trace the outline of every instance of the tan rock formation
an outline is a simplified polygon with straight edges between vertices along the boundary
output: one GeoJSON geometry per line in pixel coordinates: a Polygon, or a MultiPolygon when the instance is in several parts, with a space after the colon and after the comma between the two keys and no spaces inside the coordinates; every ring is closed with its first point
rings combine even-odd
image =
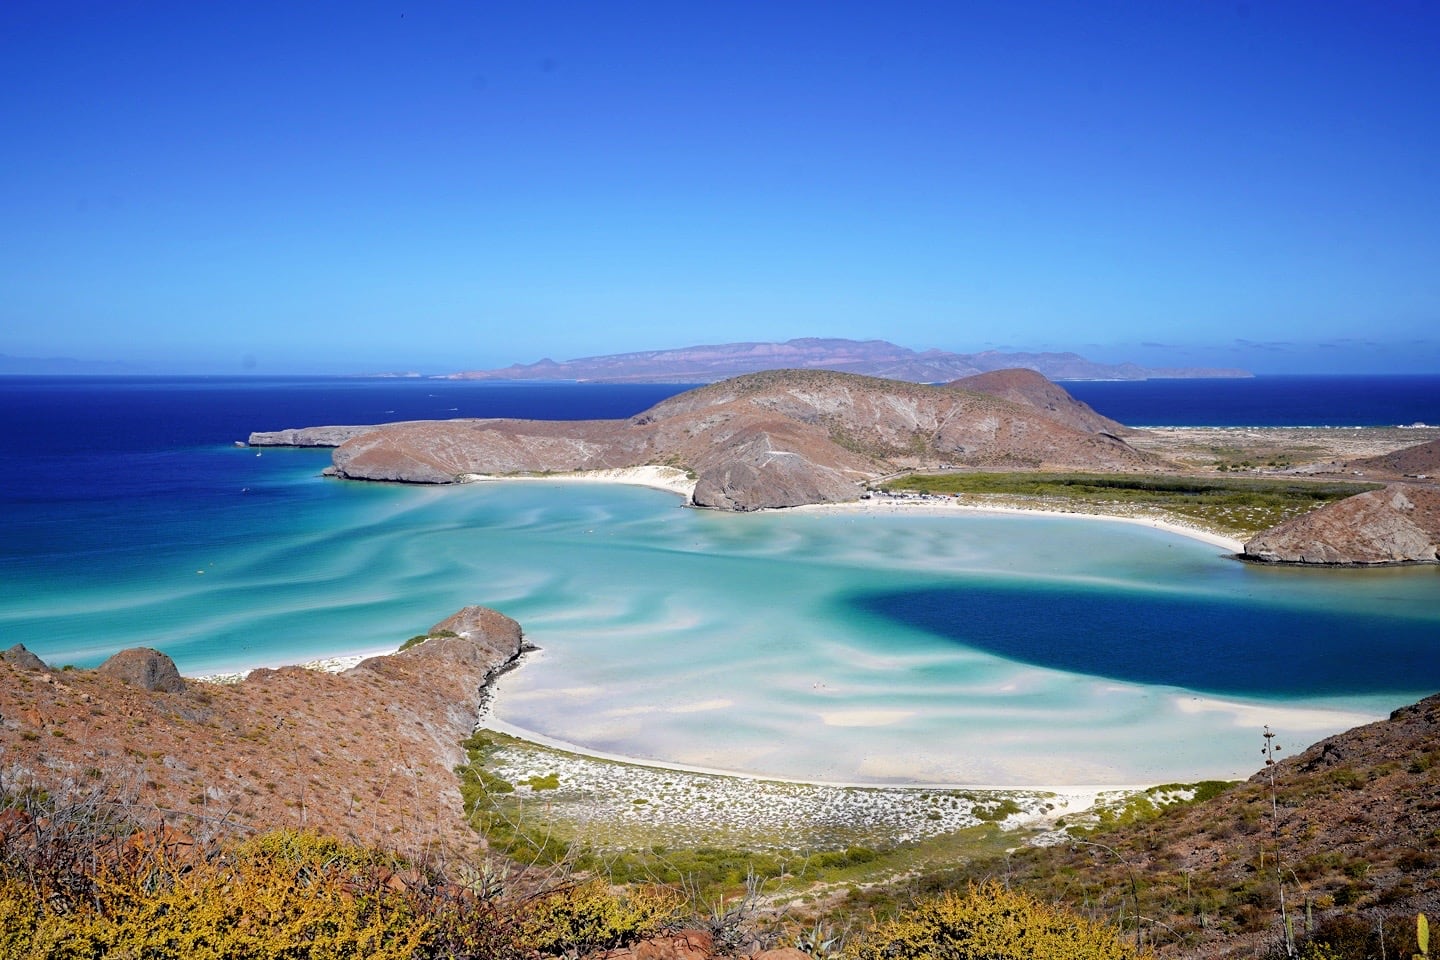
{"type": "Polygon", "coordinates": [[[1440,489],[1415,485],[1393,484],[1381,490],[1370,491],[1335,502],[1266,530],[1244,544],[1244,558],[1258,561],[1305,564],[1368,565],[1440,561],[1440,489]]]}

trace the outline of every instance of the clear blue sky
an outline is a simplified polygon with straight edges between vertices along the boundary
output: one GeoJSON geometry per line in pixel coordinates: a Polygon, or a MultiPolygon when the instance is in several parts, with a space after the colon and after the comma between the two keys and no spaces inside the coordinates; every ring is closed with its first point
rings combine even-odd
{"type": "Polygon", "coordinates": [[[919,349],[1073,349],[1095,359],[1246,366],[1262,372],[1440,372],[1440,6],[1433,2],[903,2],[291,2],[6,0],[0,17],[0,354],[117,360],[155,371],[266,372],[463,369],[700,343],[815,336],[880,337],[919,349]]]}

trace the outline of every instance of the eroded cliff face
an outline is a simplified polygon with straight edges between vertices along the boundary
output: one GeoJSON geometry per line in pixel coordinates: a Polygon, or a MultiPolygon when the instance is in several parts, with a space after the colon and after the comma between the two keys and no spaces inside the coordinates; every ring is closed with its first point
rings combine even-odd
{"type": "Polygon", "coordinates": [[[863,481],[899,469],[962,465],[1002,468],[1139,469],[1156,462],[1102,429],[1112,423],[1070,400],[1063,390],[1026,372],[1020,377],[996,378],[997,384],[1016,389],[1016,401],[955,387],[927,386],[824,371],[774,371],[737,378],[683,393],[627,421],[460,420],[383,425],[347,438],[334,452],[334,473],[346,478],[427,483],[459,482],[468,476],[577,471],[655,465],[680,465],[696,475],[695,504],[742,511],[857,499],[863,481]]]}
{"type": "Polygon", "coordinates": [[[1381,490],[1371,491],[1334,502],[1263,532],[1245,544],[1243,557],[1254,561],[1301,564],[1370,565],[1405,563],[1431,563],[1440,561],[1440,489],[1417,485],[1393,484],[1381,490]]]}

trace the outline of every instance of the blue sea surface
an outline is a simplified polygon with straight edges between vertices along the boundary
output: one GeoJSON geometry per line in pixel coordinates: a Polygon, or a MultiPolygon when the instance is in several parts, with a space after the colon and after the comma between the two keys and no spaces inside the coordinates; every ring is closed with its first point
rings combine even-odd
{"type": "MultiPolygon", "coordinates": [[[[239,448],[248,432],[297,426],[459,416],[625,417],[685,388],[673,385],[513,384],[417,380],[0,378],[0,407],[12,441],[0,451],[0,646],[20,642],[55,664],[94,665],[116,650],[141,644],[166,650],[189,675],[388,649],[466,604],[485,603],[518,618],[541,651],[503,682],[493,707],[497,721],[584,747],[648,758],[811,779],[988,783],[1144,782],[1249,773],[1254,730],[1270,721],[1288,732],[1291,748],[1435,691],[1440,579],[1432,568],[1356,572],[1273,570],[1234,563],[1206,544],[1135,525],[1046,517],[727,514],[681,509],[677,496],[642,488],[521,481],[436,488],[343,482],[319,477],[330,451],[239,448]]],[[[1395,386],[1393,421],[1439,420],[1402,378],[1348,378],[1331,398],[1395,386]]],[[[1198,381],[1156,423],[1215,418],[1235,381],[1198,381]]],[[[1340,422],[1314,395],[1296,421],[1340,422]]],[[[1115,397],[1147,393],[1154,384],[1113,384],[1115,397]]]]}
{"type": "Polygon", "coordinates": [[[1161,379],[1145,381],[1064,381],[1062,387],[1104,415],[1130,426],[1405,426],[1418,422],[1440,426],[1440,375],[1274,375],[1240,379],[1161,379]]]}

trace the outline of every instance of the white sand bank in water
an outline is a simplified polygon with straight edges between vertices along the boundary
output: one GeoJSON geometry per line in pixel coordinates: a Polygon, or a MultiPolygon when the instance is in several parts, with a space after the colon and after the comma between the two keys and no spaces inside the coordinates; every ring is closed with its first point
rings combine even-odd
{"type": "Polygon", "coordinates": [[[565,473],[521,475],[504,475],[466,474],[461,476],[461,482],[513,481],[517,480],[568,483],[613,483],[644,486],[678,494],[690,500],[697,482],[683,470],[666,466],[648,465],[636,467],[606,469],[565,473]]]}
{"type": "Polygon", "coordinates": [[[837,503],[807,505],[791,509],[828,514],[907,514],[954,515],[958,513],[972,513],[1002,515],[1035,515],[1087,520],[1098,520],[1127,523],[1151,527],[1214,545],[1232,553],[1240,553],[1245,545],[1241,541],[1174,521],[1155,518],[1074,511],[969,503],[953,498],[912,498],[879,496],[871,499],[837,503]]]}

